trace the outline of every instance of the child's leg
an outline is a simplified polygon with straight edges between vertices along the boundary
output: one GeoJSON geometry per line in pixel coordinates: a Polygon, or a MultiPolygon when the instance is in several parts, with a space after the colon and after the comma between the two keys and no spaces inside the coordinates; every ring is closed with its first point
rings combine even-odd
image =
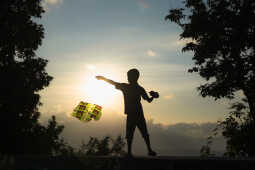
{"type": "Polygon", "coordinates": [[[134,130],[135,132],[136,123],[135,118],[130,115],[127,116],[126,127],[126,135],[128,150],[128,154],[131,155],[132,155],[132,145],[134,130]]]}
{"type": "Polygon", "coordinates": [[[127,139],[128,153],[130,155],[132,155],[132,139],[127,139]]]}
{"type": "Polygon", "coordinates": [[[143,114],[141,118],[140,118],[138,123],[137,126],[143,137],[147,146],[147,147],[149,154],[150,155],[151,155],[155,156],[156,154],[152,149],[151,147],[150,140],[146,124],[146,122],[143,114]]]}

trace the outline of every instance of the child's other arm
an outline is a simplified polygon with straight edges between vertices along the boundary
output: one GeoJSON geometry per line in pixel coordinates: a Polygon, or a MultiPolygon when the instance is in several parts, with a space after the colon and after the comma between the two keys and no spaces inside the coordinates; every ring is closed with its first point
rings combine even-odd
{"type": "Polygon", "coordinates": [[[148,97],[147,101],[150,103],[153,101],[154,97],[148,97]]]}
{"type": "Polygon", "coordinates": [[[99,80],[103,80],[110,84],[115,85],[116,87],[117,82],[115,82],[102,76],[97,76],[95,77],[99,80]]]}
{"type": "Polygon", "coordinates": [[[143,89],[142,96],[142,98],[150,103],[153,101],[154,97],[149,97],[146,91],[143,89]]]}

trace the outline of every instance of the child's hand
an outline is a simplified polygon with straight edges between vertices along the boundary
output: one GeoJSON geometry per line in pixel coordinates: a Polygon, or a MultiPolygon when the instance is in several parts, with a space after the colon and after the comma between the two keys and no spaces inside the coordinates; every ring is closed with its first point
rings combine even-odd
{"type": "Polygon", "coordinates": [[[149,94],[154,98],[158,98],[159,96],[158,92],[150,91],[149,94]]]}
{"type": "Polygon", "coordinates": [[[95,77],[99,80],[103,80],[105,78],[102,76],[97,76],[95,77]]]}

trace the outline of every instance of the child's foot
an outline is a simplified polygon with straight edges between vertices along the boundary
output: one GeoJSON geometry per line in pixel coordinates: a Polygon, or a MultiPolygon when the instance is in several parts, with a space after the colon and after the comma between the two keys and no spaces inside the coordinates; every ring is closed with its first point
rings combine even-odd
{"type": "Polygon", "coordinates": [[[157,153],[151,150],[151,151],[148,152],[148,155],[151,156],[156,156],[157,154],[157,153]]]}

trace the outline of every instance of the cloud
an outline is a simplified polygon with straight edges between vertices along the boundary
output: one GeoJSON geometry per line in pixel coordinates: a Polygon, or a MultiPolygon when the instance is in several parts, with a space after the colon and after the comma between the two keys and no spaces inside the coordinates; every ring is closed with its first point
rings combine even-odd
{"type": "Polygon", "coordinates": [[[55,5],[60,4],[64,1],[62,0],[45,0],[44,2],[49,5],[55,5]]]}
{"type": "Polygon", "coordinates": [[[95,70],[96,68],[96,66],[92,64],[89,64],[86,66],[88,70],[95,70]]]}
{"type": "Polygon", "coordinates": [[[148,2],[145,1],[147,0],[138,0],[139,7],[140,5],[143,9],[148,8],[150,7],[148,3],[148,2]]]}
{"type": "Polygon", "coordinates": [[[47,11],[49,11],[50,7],[53,6],[57,6],[63,3],[63,0],[44,0],[42,3],[43,8],[47,11]]]}
{"type": "MultiPolygon", "coordinates": [[[[148,120],[147,125],[150,136],[153,149],[158,152],[159,155],[186,156],[198,156],[201,148],[206,142],[207,137],[212,134],[212,130],[216,125],[216,123],[204,123],[200,124],[196,123],[181,123],[166,125],[160,123],[156,123],[152,120],[148,120]]],[[[65,126],[62,136],[73,146],[77,148],[80,146],[82,139],[86,142],[88,141],[90,136],[101,138],[107,135],[114,137],[120,134],[124,137],[125,136],[125,132],[126,116],[123,114],[119,114],[110,110],[105,110],[100,120],[98,121],[93,121],[88,123],[84,123],[72,117],[67,117],[65,113],[58,113],[56,117],[57,122],[65,122],[61,124],[65,126]]],[[[134,136],[133,147],[133,151],[135,155],[146,155],[147,153],[146,146],[137,128],[134,136]]],[[[225,150],[225,139],[221,136],[219,136],[214,139],[212,147],[212,152],[218,155],[222,155],[225,150]]],[[[47,119],[50,117],[43,117],[43,122],[47,123],[47,119]]]]}
{"type": "Polygon", "coordinates": [[[173,98],[173,96],[174,95],[170,94],[163,97],[167,100],[169,100],[173,98]]]}
{"type": "Polygon", "coordinates": [[[181,46],[182,47],[188,43],[193,42],[191,43],[196,43],[196,41],[191,39],[192,38],[187,38],[189,39],[183,39],[175,41],[175,43],[177,46],[181,46]]]}
{"type": "Polygon", "coordinates": [[[150,49],[150,50],[147,51],[147,55],[151,57],[157,56],[156,55],[156,53],[150,49]]]}
{"type": "MultiPolygon", "coordinates": [[[[180,123],[169,125],[165,125],[153,123],[153,121],[148,121],[147,123],[152,138],[152,142],[159,153],[166,155],[185,155],[187,156],[198,155],[202,145],[204,145],[207,137],[211,134],[212,129],[215,127],[216,123],[204,123],[200,124],[196,123],[180,123]]],[[[215,138],[212,148],[215,154],[222,154],[225,149],[225,142],[222,136],[215,138]]]]}

